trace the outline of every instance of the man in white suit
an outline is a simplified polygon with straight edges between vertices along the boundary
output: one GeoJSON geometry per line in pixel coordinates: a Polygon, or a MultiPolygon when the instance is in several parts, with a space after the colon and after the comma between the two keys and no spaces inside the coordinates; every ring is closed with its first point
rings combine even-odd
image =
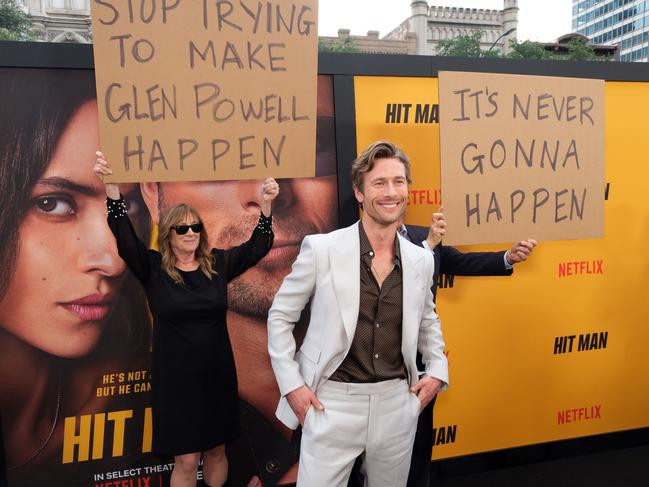
{"type": "Polygon", "coordinates": [[[408,157],[390,142],[377,142],[366,149],[352,165],[352,178],[355,196],[363,210],[361,220],[350,227],[326,234],[306,237],[290,274],[284,279],[268,314],[268,346],[274,372],[282,395],[276,413],[278,418],[291,429],[303,425],[297,487],[333,487],[346,485],[354,460],[363,454],[366,477],[370,487],[395,487],[406,483],[418,414],[449,381],[442,334],[431,291],[434,272],[433,255],[397,235],[400,220],[406,209],[411,172],[408,157]],[[298,353],[293,331],[301,311],[310,303],[311,315],[309,326],[298,353]],[[418,372],[415,361],[417,349],[422,353],[425,371],[418,372]]]}

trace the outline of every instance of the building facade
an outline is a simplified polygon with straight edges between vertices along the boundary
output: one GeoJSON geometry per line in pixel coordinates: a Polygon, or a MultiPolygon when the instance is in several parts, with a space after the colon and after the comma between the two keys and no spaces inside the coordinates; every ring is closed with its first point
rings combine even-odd
{"type": "Polygon", "coordinates": [[[406,33],[402,39],[379,39],[379,31],[368,31],[366,36],[350,35],[350,29],[338,29],[338,37],[319,36],[319,43],[326,47],[343,46],[348,43],[356,51],[364,53],[385,54],[396,54],[409,55],[417,53],[416,35],[413,33],[406,33]]]}
{"type": "Polygon", "coordinates": [[[647,62],[649,58],[649,0],[573,0],[572,27],[574,31],[587,37],[594,44],[618,45],[618,55],[620,61],[632,61],[647,62]]]}
{"type": "Polygon", "coordinates": [[[32,22],[32,30],[39,41],[51,42],[91,43],[92,39],[92,33],[90,11],[90,0],[19,0],[25,11],[30,17],[32,22]]]}
{"type": "MultiPolygon", "coordinates": [[[[320,42],[325,45],[337,44],[349,42],[361,52],[374,53],[414,54],[434,55],[437,51],[436,47],[439,40],[455,38],[459,35],[470,35],[476,32],[482,32],[481,42],[483,49],[493,48],[507,53],[510,39],[515,39],[518,10],[518,0],[503,0],[503,10],[477,9],[429,6],[426,0],[398,0],[410,2],[412,15],[380,40],[377,31],[369,31],[367,36],[350,36],[349,30],[343,29],[339,30],[338,37],[321,37],[320,42]]],[[[90,16],[90,0],[19,0],[32,20],[33,30],[39,40],[50,42],[68,42],[87,43],[92,41],[92,32],[90,16]]]]}
{"type": "Polygon", "coordinates": [[[477,32],[481,32],[481,46],[482,50],[496,49],[505,54],[509,52],[509,41],[516,38],[516,30],[518,19],[518,0],[503,0],[503,10],[434,6],[429,6],[427,0],[412,0],[411,5],[411,16],[390,32],[382,39],[389,40],[404,40],[409,33],[414,33],[416,37],[416,54],[425,55],[435,55],[437,51],[437,46],[440,40],[452,39],[462,35],[471,35],[477,32]]]}

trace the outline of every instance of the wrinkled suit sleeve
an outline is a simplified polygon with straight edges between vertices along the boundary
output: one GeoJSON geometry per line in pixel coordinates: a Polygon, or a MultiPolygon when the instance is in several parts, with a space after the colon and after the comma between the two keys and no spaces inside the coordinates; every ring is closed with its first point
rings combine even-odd
{"type": "Polygon", "coordinates": [[[308,236],[304,238],[298,257],[292,267],[291,271],[286,277],[276,295],[268,315],[268,349],[272,365],[282,397],[306,383],[299,370],[299,366],[295,359],[296,347],[293,331],[302,311],[307,305],[315,290],[316,278],[316,255],[313,240],[308,236]]]}

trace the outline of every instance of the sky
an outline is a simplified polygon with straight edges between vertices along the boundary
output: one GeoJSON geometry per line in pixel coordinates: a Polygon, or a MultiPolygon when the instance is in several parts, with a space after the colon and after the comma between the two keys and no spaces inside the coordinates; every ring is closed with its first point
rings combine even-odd
{"type": "MultiPolygon", "coordinates": [[[[338,29],[343,28],[350,29],[352,35],[366,35],[368,30],[378,30],[381,38],[410,16],[410,0],[319,0],[319,21],[318,32],[320,36],[337,36],[338,29]]],[[[517,38],[520,41],[528,40],[546,42],[554,40],[558,37],[571,31],[572,0],[518,0],[518,15],[517,38]]],[[[503,9],[503,0],[428,0],[428,5],[471,8],[496,9],[503,9]]]]}

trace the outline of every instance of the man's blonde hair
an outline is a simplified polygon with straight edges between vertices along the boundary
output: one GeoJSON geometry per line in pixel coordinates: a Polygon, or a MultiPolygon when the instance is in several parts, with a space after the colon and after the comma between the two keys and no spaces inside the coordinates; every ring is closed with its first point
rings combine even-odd
{"type": "Polygon", "coordinates": [[[406,175],[406,179],[409,184],[412,183],[412,179],[410,163],[408,156],[399,148],[390,142],[386,141],[377,141],[362,151],[361,155],[351,164],[351,175],[353,186],[357,188],[362,192],[363,190],[363,179],[365,174],[374,168],[376,160],[390,158],[397,158],[404,166],[406,175]]]}

